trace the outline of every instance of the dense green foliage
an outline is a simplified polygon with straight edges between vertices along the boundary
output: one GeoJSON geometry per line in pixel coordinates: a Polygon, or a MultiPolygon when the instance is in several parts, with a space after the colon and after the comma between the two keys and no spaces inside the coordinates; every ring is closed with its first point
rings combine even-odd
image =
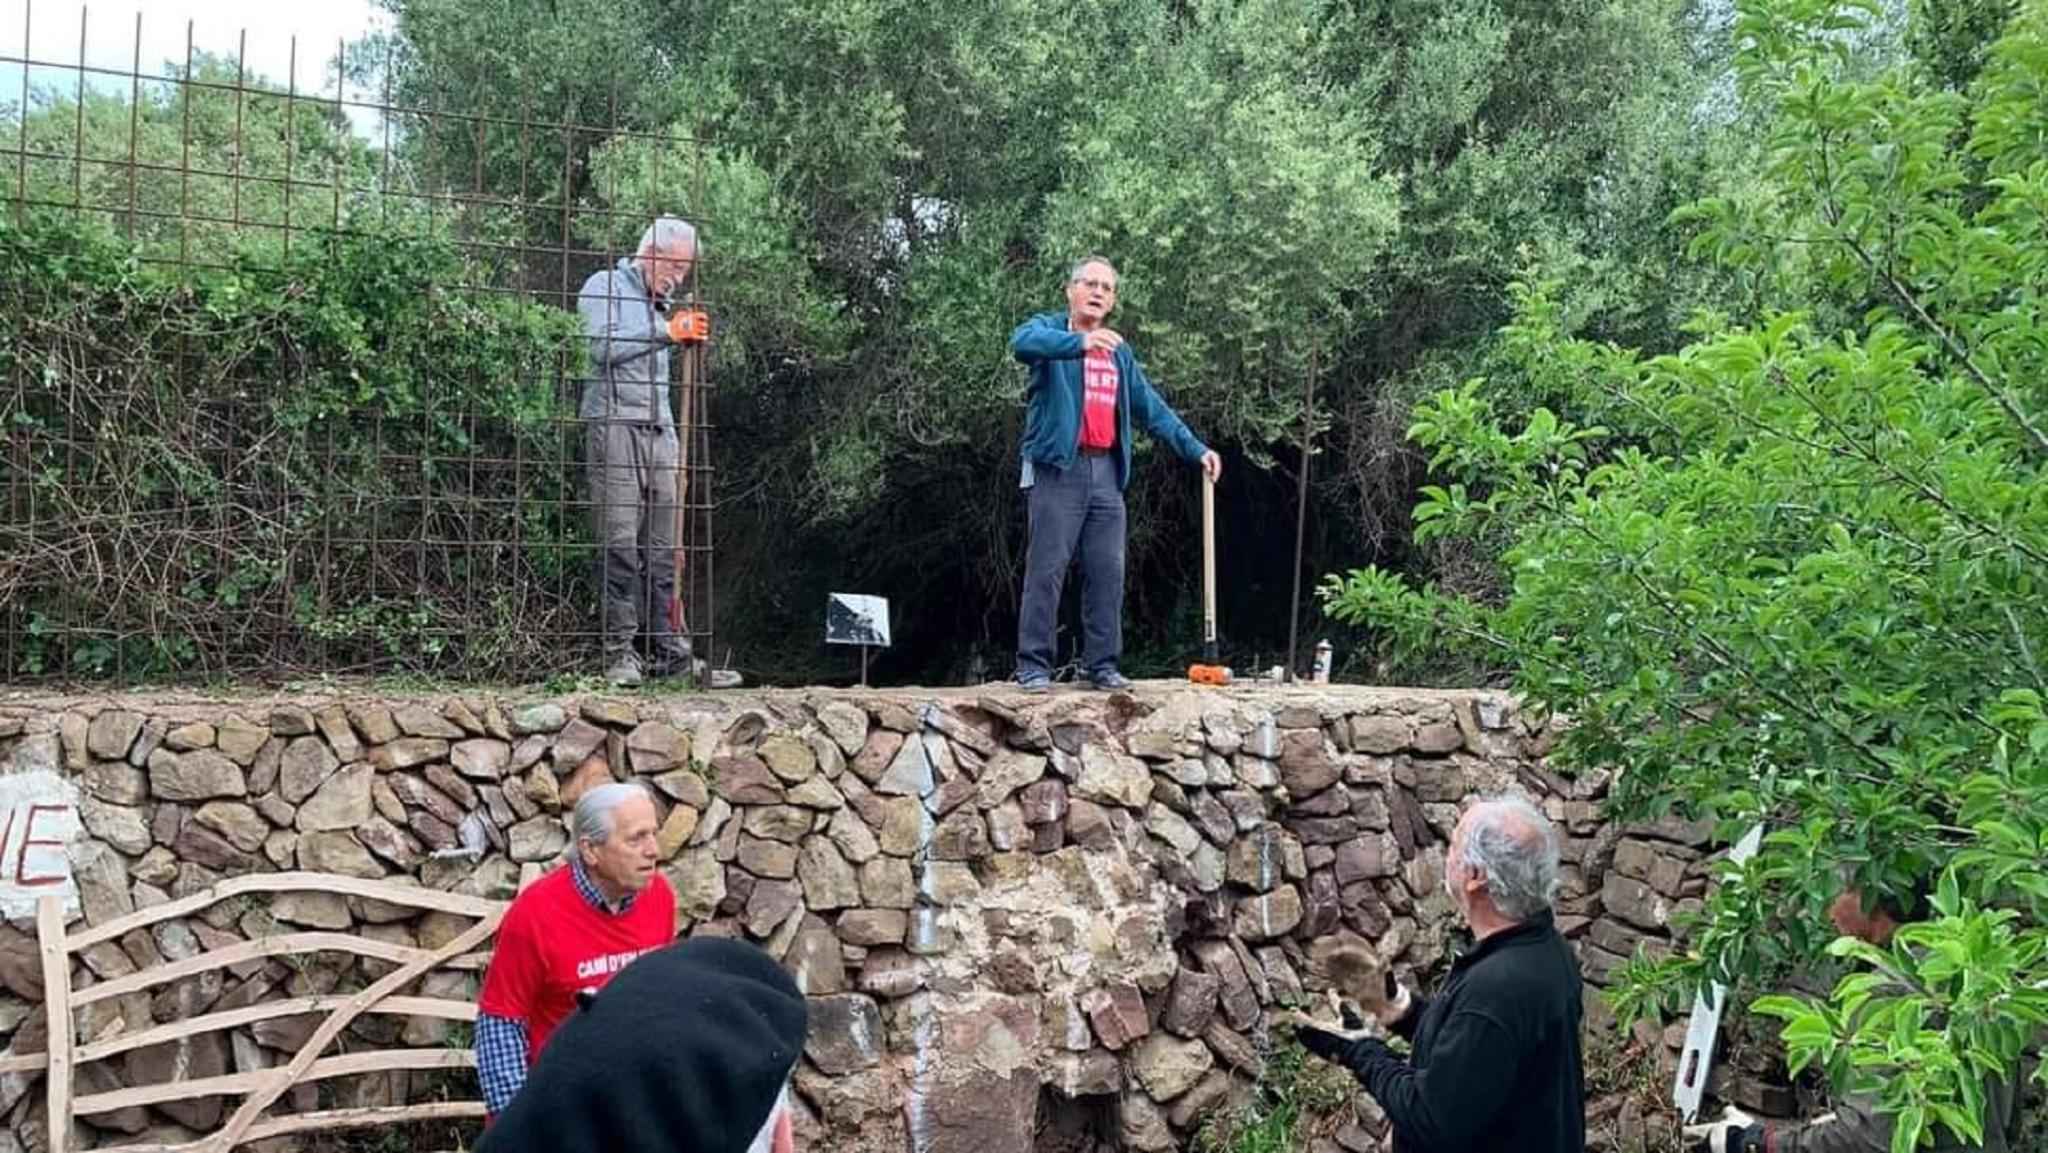
{"type": "Polygon", "coordinates": [[[1897,1153],[1941,1129],[1977,1140],[1985,1075],[2010,1072],[2048,1017],[2048,709],[2048,603],[2041,582],[2048,565],[2048,297],[2048,3],[2022,2],[1994,44],[1960,51],[1947,23],[1912,58],[1873,61],[1854,49],[1863,27],[1858,7],[1803,0],[1747,0],[1735,27],[1739,98],[1761,128],[1756,177],[1678,213],[1697,253],[1734,269],[1748,289],[1696,323],[1691,344],[1662,357],[1572,335],[1572,312],[1546,288],[1525,289],[1506,341],[1529,389],[1475,381],[1422,404],[1409,431],[1443,479],[1414,510],[1419,537],[1494,532],[1508,594],[1484,605],[1369,567],[1325,584],[1327,609],[1410,646],[1477,646],[1509,662],[1521,691],[1577,721],[1559,752],[1571,764],[1621,766],[1614,797],[1625,811],[1653,814],[1675,804],[1719,819],[1727,834],[1766,821],[1765,850],[1717,890],[1684,957],[1628,971],[1625,1008],[1677,1008],[1706,977],[1725,977],[1750,997],[1832,953],[1845,967],[1829,999],[1757,999],[1752,1008],[1782,1018],[1794,1063],[1820,1065],[1838,1087],[1872,1091],[1896,1118],[1897,1153]],[[1930,890],[1890,949],[1833,940],[1822,910],[1847,879],[1869,894],[1930,890]]]}
{"type": "Polygon", "coordinates": [[[522,676],[555,660],[547,634],[586,631],[588,536],[574,501],[572,438],[559,418],[560,373],[507,374],[505,364],[578,366],[574,318],[518,298],[450,290],[476,273],[447,242],[384,236],[300,242],[289,258],[268,247],[215,253],[219,266],[193,278],[144,259],[113,230],[40,212],[0,223],[0,375],[25,385],[4,410],[11,451],[0,465],[0,592],[17,642],[7,674],[227,675],[253,666],[462,668],[478,676],[522,676]]]}

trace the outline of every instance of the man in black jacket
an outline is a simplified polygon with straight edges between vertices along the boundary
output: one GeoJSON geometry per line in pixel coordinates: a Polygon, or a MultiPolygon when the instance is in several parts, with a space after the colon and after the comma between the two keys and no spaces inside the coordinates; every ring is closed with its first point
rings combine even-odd
{"type": "Polygon", "coordinates": [[[1500,797],[1474,804],[1454,830],[1445,863],[1445,885],[1475,937],[1475,946],[1455,961],[1445,985],[1434,998],[1411,997],[1405,988],[1390,993],[1385,975],[1376,971],[1359,980],[1357,957],[1344,983],[1362,1008],[1412,1045],[1405,1060],[1377,1038],[1301,1020],[1297,1033],[1309,1053],[1347,1066],[1392,1121],[1395,1153],[1584,1153],[1581,980],[1575,958],[1555,927],[1550,906],[1557,887],[1559,850],[1555,831],[1539,811],[1519,797],[1500,797]]]}

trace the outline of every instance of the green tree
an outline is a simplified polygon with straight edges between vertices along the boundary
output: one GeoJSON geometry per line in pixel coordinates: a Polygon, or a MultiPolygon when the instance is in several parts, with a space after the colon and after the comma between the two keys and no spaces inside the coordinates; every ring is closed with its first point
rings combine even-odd
{"type": "Polygon", "coordinates": [[[1729,980],[1748,997],[1834,958],[1847,969],[1827,999],[1757,999],[1753,1010],[1780,1017],[1795,1065],[1818,1064],[1838,1088],[1873,1092],[1896,1119],[1894,1150],[1905,1153],[1938,1127],[1979,1140],[1984,1076],[2010,1073],[2048,1018],[2048,710],[2048,602],[2040,582],[2048,556],[2048,350],[2042,313],[2048,245],[2048,2],[2021,2],[1965,95],[1906,60],[1873,67],[1853,49],[1876,10],[1815,0],[1744,0],[1734,30],[1739,97],[1767,125],[1756,186],[1687,209],[1695,247],[1765,288],[1753,321],[1703,315],[1688,346],[1661,357],[1574,336],[1551,289],[1524,288],[1506,347],[1551,404],[1523,410],[1481,381],[1441,393],[1420,409],[1409,431],[1443,477],[1414,511],[1419,538],[1492,531],[1505,538],[1503,602],[1479,605],[1370,567],[1327,581],[1329,613],[1387,631],[1402,646],[1473,646],[1510,662],[1518,689],[1575,720],[1559,752],[1569,764],[1620,766],[1614,801],[1625,814],[1680,809],[1716,818],[1730,835],[1762,820],[1772,830],[1747,868],[1728,870],[1681,958],[1628,969],[1620,1001],[1632,1013],[1676,1006],[1707,979],[1729,980]],[[1842,881],[1903,896],[1924,880],[1933,894],[1888,950],[1828,936],[1822,910],[1842,881]]]}
{"type": "Polygon", "coordinates": [[[1912,0],[1906,40],[1907,50],[1926,68],[1933,81],[1960,93],[1976,78],[1985,63],[1986,51],[2018,7],[2016,0],[1912,0]]]}
{"type": "Polygon", "coordinates": [[[375,197],[379,172],[369,143],[353,133],[334,102],[288,92],[241,71],[231,59],[198,53],[187,76],[182,64],[168,72],[171,81],[138,81],[130,91],[46,86],[32,93],[28,108],[8,107],[0,128],[21,150],[21,183],[13,198],[18,209],[67,209],[77,221],[109,227],[130,240],[146,260],[219,265],[235,254],[256,255],[275,265],[289,244],[324,243],[312,234],[359,226],[367,206],[384,207],[375,197]]]}

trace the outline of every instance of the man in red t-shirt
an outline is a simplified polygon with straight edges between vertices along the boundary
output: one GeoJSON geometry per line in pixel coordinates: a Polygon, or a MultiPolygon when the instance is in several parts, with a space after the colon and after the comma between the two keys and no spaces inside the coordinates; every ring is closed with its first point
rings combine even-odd
{"type": "Polygon", "coordinates": [[[675,935],[675,900],[670,886],[658,871],[656,810],[649,794],[638,784],[608,783],[586,791],[577,801],[572,820],[574,841],[568,867],[555,870],[520,893],[504,918],[483,986],[476,1029],[476,1059],[487,1112],[493,1119],[511,1102],[555,1027],[574,1010],[578,993],[595,992],[636,957],[671,943],[675,935]]]}
{"type": "Polygon", "coordinates": [[[1071,268],[1066,287],[1068,311],[1031,316],[1011,334],[1011,352],[1030,369],[1020,482],[1028,492],[1028,539],[1019,614],[1016,681],[1030,692],[1049,689],[1057,654],[1057,618],[1067,571],[1077,560],[1081,573],[1081,672],[1095,688],[1114,690],[1130,685],[1119,669],[1127,520],[1123,494],[1131,475],[1133,429],[1142,428],[1214,481],[1221,476],[1221,458],[1188,429],[1147,377],[1129,344],[1105,323],[1117,300],[1118,275],[1108,259],[1090,256],[1071,268]]]}

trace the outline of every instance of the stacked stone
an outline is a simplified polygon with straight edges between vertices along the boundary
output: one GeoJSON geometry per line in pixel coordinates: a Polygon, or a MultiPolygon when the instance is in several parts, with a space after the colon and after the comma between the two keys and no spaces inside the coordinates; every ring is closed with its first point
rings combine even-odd
{"type": "MultiPolygon", "coordinates": [[[[0,712],[0,757],[75,779],[87,836],[73,854],[88,924],[250,871],[296,868],[398,880],[503,899],[567,847],[561,811],[594,782],[637,777],[658,797],[660,850],[685,932],[746,937],[784,961],[812,998],[813,1029],[797,1079],[805,1140],[838,1150],[1032,1151],[1032,1134],[1071,1111],[1098,1111],[1123,1148],[1181,1148],[1211,1112],[1243,1100],[1263,1068],[1273,1012],[1312,995],[1307,946],[1328,935],[1355,935],[1423,984],[1440,970],[1458,927],[1442,888],[1441,849],[1467,796],[1517,787],[1540,799],[1568,836],[1561,921],[1598,981],[1635,948],[1668,948],[1670,918],[1699,893],[1705,839],[1696,829],[1618,830],[1599,821],[1603,777],[1564,782],[1541,765],[1554,734],[1496,694],[1399,692],[1326,686],[1288,690],[1172,688],[1125,694],[786,693],[510,703],[481,699],[182,705],[60,703],[0,712]]],[[[240,902],[93,950],[73,978],[78,985],[284,928],[329,929],[434,947],[467,922],[324,893],[258,903],[240,902]]],[[[91,1038],[247,1003],[359,986],[388,967],[341,961],[298,968],[265,961],[88,1009],[82,1031],[91,1038]]],[[[311,1031],[311,1019],[277,1022],[135,1055],[129,1083],[268,1066],[311,1031]]],[[[97,1126],[177,1140],[218,1120],[219,1104],[89,1119],[97,1126]]],[[[0,981],[31,1004],[41,995],[32,926],[0,931],[0,981]]],[[[439,1043],[437,1022],[366,1017],[354,1033],[371,1044],[439,1043]]],[[[31,1078],[0,1078],[0,1107],[26,1139],[41,1124],[31,1078]]],[[[1364,1105],[1316,1149],[1377,1148],[1385,1121],[1364,1105]]],[[[14,1052],[40,1045],[40,1012],[0,998],[0,1026],[15,1026],[14,1052]]],[[[346,1104],[376,1104],[416,1089],[399,1077],[346,1097],[346,1104]]],[[[451,973],[423,993],[467,998],[474,977],[451,973]]],[[[121,1078],[82,1068],[80,1093],[121,1078]]]]}

